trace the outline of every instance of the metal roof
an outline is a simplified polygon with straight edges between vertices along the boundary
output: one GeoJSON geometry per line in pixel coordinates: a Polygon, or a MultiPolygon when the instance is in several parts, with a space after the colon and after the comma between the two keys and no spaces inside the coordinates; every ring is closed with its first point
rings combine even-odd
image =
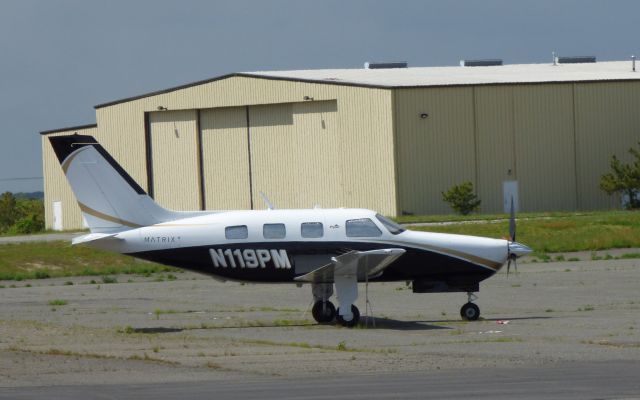
{"type": "Polygon", "coordinates": [[[421,67],[390,69],[333,69],[286,71],[269,71],[249,72],[243,74],[261,77],[322,82],[320,83],[347,84],[386,87],[406,87],[470,85],[525,83],[566,82],[619,80],[640,80],[640,72],[632,72],[632,61],[613,61],[607,62],[572,64],[519,64],[496,66],[470,67],[451,66],[443,67],[421,67]]]}
{"type": "Polygon", "coordinates": [[[559,82],[640,80],[640,72],[632,72],[632,61],[611,61],[605,62],[574,64],[517,64],[497,66],[469,67],[454,66],[438,67],[419,67],[384,69],[331,69],[247,72],[229,74],[143,94],[96,105],[97,109],[152,96],[167,93],[232,77],[251,77],[267,79],[296,81],[327,84],[378,88],[419,87],[506,84],[525,84],[559,82]]]}

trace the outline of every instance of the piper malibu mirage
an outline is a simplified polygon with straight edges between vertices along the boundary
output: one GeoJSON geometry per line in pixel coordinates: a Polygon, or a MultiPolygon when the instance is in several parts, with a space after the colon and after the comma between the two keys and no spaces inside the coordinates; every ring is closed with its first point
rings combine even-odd
{"type": "Polygon", "coordinates": [[[168,265],[212,275],[224,279],[255,282],[311,284],[314,303],[311,313],[318,323],[327,323],[336,319],[340,325],[351,327],[358,323],[360,314],[354,303],[358,298],[358,282],[412,281],[413,293],[467,292],[468,302],[461,307],[461,317],[475,321],[481,313],[473,301],[480,282],[492,276],[507,262],[529,253],[531,249],[515,241],[515,224],[512,211],[511,228],[511,241],[469,236],[410,231],[377,213],[364,209],[330,209],[207,211],[181,212],[167,210],[156,204],[92,136],[75,135],[50,137],[50,141],[92,233],[74,239],[73,244],[82,244],[168,265]],[[335,286],[338,310],[330,301],[335,286]]]}

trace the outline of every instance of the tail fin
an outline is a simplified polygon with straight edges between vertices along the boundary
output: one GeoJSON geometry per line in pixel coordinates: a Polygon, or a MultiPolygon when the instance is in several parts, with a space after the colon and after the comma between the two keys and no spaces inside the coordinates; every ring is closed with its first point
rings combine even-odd
{"type": "Polygon", "coordinates": [[[49,140],[75,195],[79,205],[92,233],[113,233],[187,217],[194,214],[171,211],[163,208],[153,201],[146,193],[106,151],[93,137],[74,134],[76,135],[50,137],[49,140]]]}

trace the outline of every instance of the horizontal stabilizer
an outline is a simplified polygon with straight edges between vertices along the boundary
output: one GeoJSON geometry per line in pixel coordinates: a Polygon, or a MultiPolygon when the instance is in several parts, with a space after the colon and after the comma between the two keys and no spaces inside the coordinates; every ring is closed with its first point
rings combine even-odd
{"type": "Polygon", "coordinates": [[[72,239],[72,245],[74,245],[91,242],[100,241],[108,239],[117,240],[123,240],[116,237],[117,233],[112,234],[92,233],[86,235],[80,236],[72,239]]]}
{"type": "Polygon", "coordinates": [[[354,251],[332,258],[332,262],[306,274],[295,278],[295,281],[317,283],[334,283],[336,276],[357,276],[357,281],[363,281],[380,276],[387,267],[400,256],[405,253],[404,249],[392,248],[367,251],[354,251]]]}

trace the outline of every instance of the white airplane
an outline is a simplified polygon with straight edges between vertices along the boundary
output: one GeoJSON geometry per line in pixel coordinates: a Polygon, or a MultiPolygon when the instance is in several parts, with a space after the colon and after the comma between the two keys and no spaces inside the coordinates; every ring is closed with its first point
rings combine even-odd
{"type": "Polygon", "coordinates": [[[182,212],[168,210],[156,204],[93,137],[77,135],[49,137],[49,139],[92,233],[74,239],[73,244],[83,244],[209,275],[223,279],[253,282],[311,284],[314,303],[311,314],[318,323],[327,323],[336,319],[340,325],[351,327],[358,323],[360,314],[354,303],[358,298],[358,282],[411,281],[414,293],[466,292],[469,301],[461,307],[461,317],[467,320],[478,320],[480,313],[478,306],[473,303],[480,282],[492,276],[506,263],[531,252],[531,248],[515,242],[515,218],[511,219],[511,240],[494,239],[470,236],[410,231],[369,209],[325,209],[206,211],[182,212]],[[338,306],[337,310],[330,300],[335,288],[338,306]]]}

